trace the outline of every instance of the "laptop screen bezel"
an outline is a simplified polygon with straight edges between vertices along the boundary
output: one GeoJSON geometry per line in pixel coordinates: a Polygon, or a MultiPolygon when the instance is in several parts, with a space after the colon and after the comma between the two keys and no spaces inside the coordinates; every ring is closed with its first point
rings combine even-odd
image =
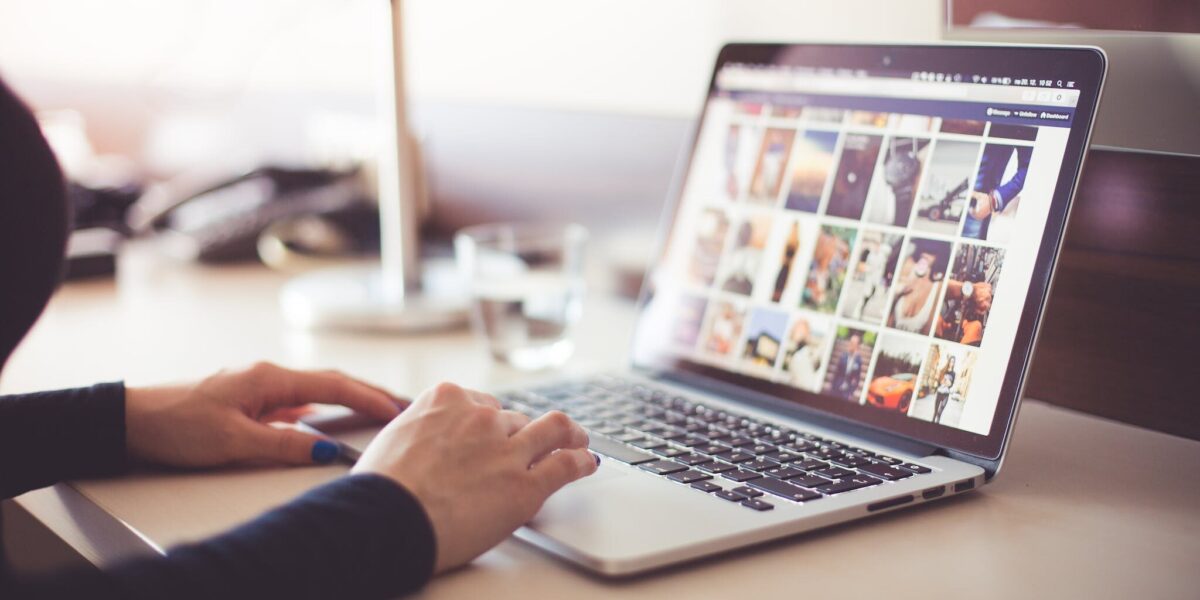
{"type": "MultiPolygon", "coordinates": [[[[1106,68],[1106,58],[1100,49],[1088,47],[977,45],[850,45],[824,44],[735,44],[724,45],[718,57],[692,140],[697,140],[717,85],[717,74],[728,63],[800,66],[816,68],[983,73],[999,71],[1032,74],[1040,79],[1075,81],[1080,92],[1049,213],[992,423],[986,435],[918,420],[704,364],[649,348],[639,348],[635,340],[631,358],[635,369],[667,373],[703,384],[706,380],[728,391],[731,386],[763,400],[782,413],[794,412],[801,416],[809,411],[902,438],[991,461],[1000,460],[1015,416],[1052,278],[1072,200],[1082,166],[1106,68]]],[[[661,257],[675,221],[697,148],[694,141],[681,162],[680,177],[664,212],[659,239],[661,257]]],[[[656,263],[648,273],[639,300],[639,312],[643,312],[653,296],[656,263]]]]}

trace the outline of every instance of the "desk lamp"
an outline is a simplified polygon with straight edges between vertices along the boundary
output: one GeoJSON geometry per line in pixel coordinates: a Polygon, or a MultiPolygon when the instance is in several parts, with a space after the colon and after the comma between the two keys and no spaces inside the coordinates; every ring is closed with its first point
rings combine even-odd
{"type": "Polygon", "coordinates": [[[378,11],[380,50],[385,57],[380,72],[379,111],[384,129],[394,135],[384,135],[377,162],[378,200],[381,225],[381,263],[325,269],[297,277],[285,285],[280,300],[285,319],[291,324],[306,328],[377,330],[397,332],[411,332],[461,326],[467,319],[467,298],[465,286],[450,260],[422,262],[419,255],[420,208],[425,190],[419,147],[409,129],[403,71],[402,0],[374,0],[378,11]]]}

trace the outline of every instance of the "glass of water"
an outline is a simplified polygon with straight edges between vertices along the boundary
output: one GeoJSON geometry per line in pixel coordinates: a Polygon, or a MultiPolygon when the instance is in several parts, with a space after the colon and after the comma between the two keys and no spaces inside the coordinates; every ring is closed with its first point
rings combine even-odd
{"type": "Polygon", "coordinates": [[[581,315],[584,290],[583,258],[587,235],[586,229],[575,224],[555,225],[531,224],[491,224],[468,227],[457,233],[455,240],[457,262],[468,284],[472,299],[474,328],[485,337],[494,358],[523,370],[535,370],[563,365],[575,348],[569,333],[581,315]]]}

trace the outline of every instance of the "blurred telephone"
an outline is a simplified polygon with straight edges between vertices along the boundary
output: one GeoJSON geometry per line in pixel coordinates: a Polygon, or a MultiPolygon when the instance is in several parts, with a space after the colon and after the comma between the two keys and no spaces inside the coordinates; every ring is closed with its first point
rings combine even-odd
{"type": "Polygon", "coordinates": [[[379,248],[378,212],[369,188],[359,170],[341,171],[263,167],[215,184],[181,187],[192,191],[179,192],[180,184],[148,192],[130,213],[130,225],[135,232],[153,234],[161,239],[172,254],[206,262],[226,262],[255,258],[259,235],[276,222],[303,217],[321,218],[346,231],[346,238],[354,242],[353,252],[366,252],[379,248]]]}

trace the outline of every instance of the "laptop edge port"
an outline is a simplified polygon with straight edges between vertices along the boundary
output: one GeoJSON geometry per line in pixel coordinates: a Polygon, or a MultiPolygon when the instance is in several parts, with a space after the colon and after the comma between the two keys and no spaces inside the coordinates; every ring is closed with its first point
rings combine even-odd
{"type": "Polygon", "coordinates": [[[922,492],[922,498],[926,500],[931,500],[940,497],[944,494],[945,490],[945,486],[937,486],[939,487],[931,488],[927,489],[922,492]]]}
{"type": "Polygon", "coordinates": [[[970,490],[974,488],[974,480],[966,480],[954,484],[954,490],[956,493],[965,491],[970,490]]]}

